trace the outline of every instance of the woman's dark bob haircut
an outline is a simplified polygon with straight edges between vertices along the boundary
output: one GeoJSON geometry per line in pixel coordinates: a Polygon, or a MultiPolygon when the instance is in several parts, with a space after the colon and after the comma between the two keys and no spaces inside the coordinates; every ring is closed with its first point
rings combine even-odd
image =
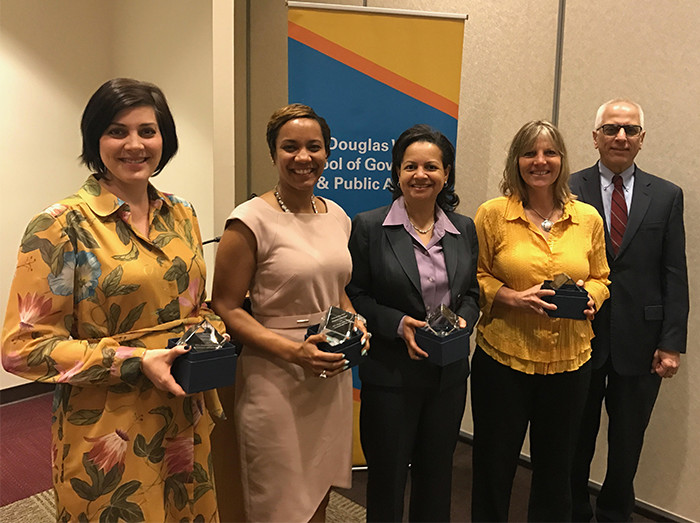
{"type": "Polygon", "coordinates": [[[453,211],[459,204],[460,200],[454,189],[455,181],[455,148],[446,136],[439,131],[426,124],[418,124],[408,129],[401,134],[395,143],[392,150],[391,188],[393,201],[402,195],[401,189],[399,185],[399,174],[406,149],[415,142],[426,142],[434,144],[441,150],[443,169],[449,169],[447,182],[437,197],[436,204],[445,211],[453,211]]]}
{"type": "Polygon", "coordinates": [[[81,161],[100,178],[105,175],[107,170],[101,158],[99,145],[100,139],[119,112],[132,108],[147,106],[154,109],[163,144],[161,159],[153,175],[157,175],[177,152],[178,148],[178,141],[174,121],[163,92],[156,85],[127,78],[115,78],[104,83],[92,96],[86,106],[81,119],[82,147],[81,161]]]}
{"type": "Polygon", "coordinates": [[[276,144],[280,129],[286,123],[292,120],[302,118],[306,118],[314,120],[318,122],[320,126],[324,142],[324,146],[327,159],[330,155],[330,149],[331,131],[325,119],[319,115],[309,106],[297,103],[293,103],[280,108],[272,114],[267,124],[266,137],[271,157],[274,161],[276,158],[276,144]]]}

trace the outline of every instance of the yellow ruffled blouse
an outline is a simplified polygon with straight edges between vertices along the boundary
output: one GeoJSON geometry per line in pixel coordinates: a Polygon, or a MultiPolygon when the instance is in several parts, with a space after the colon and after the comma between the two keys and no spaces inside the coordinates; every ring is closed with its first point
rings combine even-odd
{"type": "MultiPolygon", "coordinates": [[[[52,410],[52,459],[58,521],[218,521],[209,435],[213,425],[202,392],[179,399],[157,389],[141,374],[140,363],[146,350],[165,347],[169,338],[178,338],[186,327],[207,318],[220,330],[224,324],[204,306],[206,274],[198,222],[190,203],[149,186],[150,205],[148,238],[132,228],[128,205],[102,187],[92,175],[77,193],[48,208],[31,220],[22,239],[2,333],[2,362],[5,370],[31,380],[57,384],[52,410]]],[[[216,394],[210,394],[212,411],[221,414],[216,394]]]]}
{"type": "Polygon", "coordinates": [[[477,344],[495,360],[516,370],[530,374],[549,374],[576,370],[591,357],[590,341],[594,336],[590,321],[548,317],[505,307],[493,307],[495,294],[504,285],[516,291],[522,291],[562,273],[568,274],[574,281],[583,280],[585,288],[593,299],[598,310],[609,295],[609,268],[607,264],[603,221],[594,207],[574,200],[565,205],[561,219],[554,224],[547,239],[539,229],[528,220],[521,201],[514,197],[499,197],[483,203],[477,211],[475,221],[479,242],[479,256],[477,276],[481,292],[480,302],[482,315],[477,326],[477,344]]]}

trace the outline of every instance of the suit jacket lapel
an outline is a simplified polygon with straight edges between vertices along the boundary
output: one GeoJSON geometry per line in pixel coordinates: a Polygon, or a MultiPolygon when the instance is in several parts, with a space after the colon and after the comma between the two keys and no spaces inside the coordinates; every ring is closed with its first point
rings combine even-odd
{"type": "Polygon", "coordinates": [[[604,212],[600,182],[600,176],[597,163],[596,165],[587,170],[582,173],[582,177],[584,182],[582,185],[582,192],[581,199],[596,208],[606,224],[607,226],[607,219],[604,212]]]}
{"type": "Polygon", "coordinates": [[[402,226],[387,226],[383,228],[393,251],[394,255],[410,281],[420,296],[421,294],[420,279],[411,237],[402,226]]]}
{"type": "Polygon", "coordinates": [[[442,239],[443,255],[444,255],[446,267],[448,275],[448,280],[451,291],[451,307],[455,307],[458,300],[458,298],[454,293],[461,288],[461,285],[457,284],[459,261],[457,239],[453,234],[446,232],[442,239]]]}
{"type": "Polygon", "coordinates": [[[606,250],[609,256],[614,259],[614,253],[612,241],[610,237],[609,230],[608,218],[605,214],[602,198],[600,177],[600,173],[597,162],[595,165],[582,173],[583,181],[581,199],[585,202],[595,207],[604,221],[604,225],[606,246],[606,250]]]}
{"type": "Polygon", "coordinates": [[[635,167],[635,175],[634,186],[631,204],[629,212],[627,225],[619,251],[618,256],[624,251],[629,244],[639,228],[642,222],[651,201],[651,180],[647,173],[635,167]]]}

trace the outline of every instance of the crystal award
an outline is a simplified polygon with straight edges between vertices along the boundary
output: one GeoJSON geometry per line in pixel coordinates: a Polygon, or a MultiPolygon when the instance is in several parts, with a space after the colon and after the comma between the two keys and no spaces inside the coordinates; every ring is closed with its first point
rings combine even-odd
{"type": "Polygon", "coordinates": [[[426,318],[426,328],[434,334],[438,336],[447,336],[459,328],[459,321],[458,316],[445,305],[440,305],[437,309],[429,314],[426,318]]]}
{"type": "Polygon", "coordinates": [[[178,345],[190,345],[195,351],[201,351],[218,350],[227,342],[226,338],[215,329],[207,320],[203,320],[198,324],[189,328],[176,343],[178,345]]]}
{"type": "Polygon", "coordinates": [[[318,328],[318,334],[326,334],[327,343],[331,346],[335,346],[340,344],[349,339],[353,331],[355,322],[356,315],[337,307],[332,306],[325,312],[318,328]]]}
{"type": "Polygon", "coordinates": [[[545,280],[540,288],[545,289],[551,289],[555,291],[554,295],[543,296],[542,300],[556,305],[558,309],[554,310],[545,309],[546,314],[551,317],[560,318],[567,318],[579,320],[583,320],[587,319],[584,312],[587,309],[589,297],[587,292],[584,287],[579,287],[565,272],[557,275],[551,280],[545,280]]]}

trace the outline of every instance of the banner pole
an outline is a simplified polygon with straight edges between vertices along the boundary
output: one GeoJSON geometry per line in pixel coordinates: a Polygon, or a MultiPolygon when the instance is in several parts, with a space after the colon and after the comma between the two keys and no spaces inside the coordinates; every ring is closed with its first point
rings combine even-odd
{"type": "Polygon", "coordinates": [[[401,9],[374,7],[366,7],[366,0],[363,6],[352,6],[336,4],[319,3],[315,3],[292,0],[287,0],[287,6],[291,8],[318,9],[370,13],[376,13],[398,15],[414,16],[442,18],[467,20],[469,15],[461,13],[449,13],[401,9]]]}

